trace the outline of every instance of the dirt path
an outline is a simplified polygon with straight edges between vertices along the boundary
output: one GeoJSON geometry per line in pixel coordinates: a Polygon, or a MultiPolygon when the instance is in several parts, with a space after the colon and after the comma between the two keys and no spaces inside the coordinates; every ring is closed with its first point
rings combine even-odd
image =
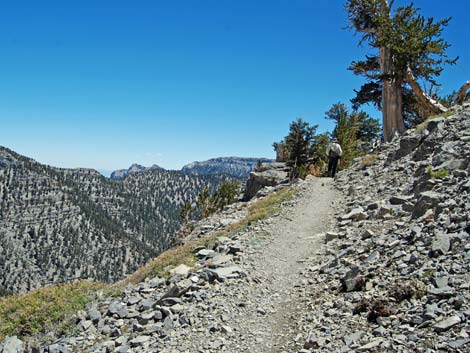
{"type": "Polygon", "coordinates": [[[269,243],[265,245],[260,253],[253,257],[252,262],[253,271],[251,275],[260,279],[260,283],[252,289],[253,295],[246,308],[245,314],[237,319],[237,330],[245,340],[241,343],[240,352],[293,352],[294,346],[296,321],[304,309],[299,301],[299,291],[302,286],[297,286],[299,279],[299,272],[303,267],[303,261],[314,254],[321,246],[323,242],[321,233],[328,231],[333,221],[334,210],[331,202],[337,199],[331,179],[313,179],[305,183],[301,199],[287,215],[282,215],[269,225],[265,229],[269,243]]]}
{"type": "Polygon", "coordinates": [[[243,236],[247,245],[240,260],[240,266],[248,273],[242,280],[228,281],[214,288],[211,296],[208,300],[211,304],[204,309],[209,313],[204,316],[207,325],[213,325],[213,331],[201,328],[192,330],[183,341],[178,339],[177,350],[168,349],[168,352],[247,352],[267,353],[297,352],[305,337],[296,337],[298,321],[307,308],[304,307],[305,289],[302,285],[300,272],[304,268],[306,259],[315,256],[323,246],[322,234],[332,228],[334,213],[333,202],[339,198],[334,189],[332,179],[309,179],[300,186],[301,196],[291,208],[285,209],[276,217],[262,223],[252,232],[243,236]]]}

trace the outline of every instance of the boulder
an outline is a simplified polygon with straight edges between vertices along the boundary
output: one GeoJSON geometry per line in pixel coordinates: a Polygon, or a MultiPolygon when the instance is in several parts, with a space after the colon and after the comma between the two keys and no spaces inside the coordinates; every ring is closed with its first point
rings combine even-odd
{"type": "Polygon", "coordinates": [[[289,183],[288,168],[285,163],[276,162],[274,163],[264,163],[261,167],[250,173],[249,177],[246,183],[243,200],[247,201],[254,197],[258,191],[267,186],[273,187],[281,184],[285,184],[289,183]]]}

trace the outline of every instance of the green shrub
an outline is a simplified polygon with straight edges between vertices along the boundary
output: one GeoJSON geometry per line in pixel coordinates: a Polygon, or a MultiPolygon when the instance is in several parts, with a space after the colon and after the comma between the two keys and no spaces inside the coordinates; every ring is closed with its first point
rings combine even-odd
{"type": "Polygon", "coordinates": [[[427,173],[434,179],[442,179],[448,176],[449,176],[449,172],[447,169],[443,168],[441,168],[437,170],[433,170],[431,166],[429,166],[426,170],[427,173]]]}

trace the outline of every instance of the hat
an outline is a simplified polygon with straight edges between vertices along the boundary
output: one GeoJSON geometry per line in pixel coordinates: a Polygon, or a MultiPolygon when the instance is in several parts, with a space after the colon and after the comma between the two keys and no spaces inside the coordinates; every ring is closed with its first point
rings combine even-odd
{"type": "Polygon", "coordinates": [[[332,141],[332,142],[337,143],[338,141],[337,137],[336,139],[335,137],[332,141]]]}

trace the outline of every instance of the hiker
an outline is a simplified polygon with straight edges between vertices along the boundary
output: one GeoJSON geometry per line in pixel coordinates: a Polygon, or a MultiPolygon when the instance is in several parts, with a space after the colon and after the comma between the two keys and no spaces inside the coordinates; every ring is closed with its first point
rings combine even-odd
{"type": "Polygon", "coordinates": [[[326,152],[329,158],[328,167],[328,176],[330,177],[334,177],[336,173],[338,162],[340,158],[341,158],[343,153],[340,145],[339,144],[337,139],[335,138],[328,146],[326,152]]]}

